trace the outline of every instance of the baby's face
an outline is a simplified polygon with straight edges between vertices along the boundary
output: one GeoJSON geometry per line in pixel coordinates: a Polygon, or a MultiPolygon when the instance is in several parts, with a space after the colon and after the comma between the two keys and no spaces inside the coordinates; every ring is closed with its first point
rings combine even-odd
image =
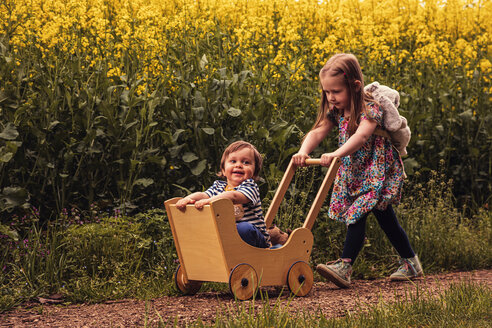
{"type": "Polygon", "coordinates": [[[243,148],[235,152],[230,153],[227,157],[225,161],[223,171],[222,169],[222,174],[226,177],[228,185],[232,187],[236,187],[240,185],[245,180],[253,177],[255,170],[255,166],[254,153],[252,149],[248,148],[243,148]]]}

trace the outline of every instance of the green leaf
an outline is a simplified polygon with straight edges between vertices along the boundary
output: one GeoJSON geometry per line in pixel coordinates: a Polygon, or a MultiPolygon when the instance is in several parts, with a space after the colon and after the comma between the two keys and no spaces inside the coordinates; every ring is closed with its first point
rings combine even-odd
{"type": "Polygon", "coordinates": [[[6,163],[10,161],[13,157],[19,147],[21,146],[22,142],[12,141],[7,141],[5,145],[6,146],[0,147],[0,162],[6,163]]]}
{"type": "Polygon", "coordinates": [[[59,124],[60,124],[60,121],[56,120],[52,122],[51,122],[48,128],[50,130],[52,129],[59,124]]]}
{"type": "Polygon", "coordinates": [[[202,128],[202,129],[205,133],[209,135],[213,135],[215,131],[215,129],[213,128],[202,128]]]}
{"type": "Polygon", "coordinates": [[[208,63],[208,61],[206,55],[204,54],[201,59],[199,63],[200,69],[203,70],[208,63]]]}
{"type": "Polygon", "coordinates": [[[163,156],[160,162],[160,165],[163,166],[165,166],[167,163],[167,159],[164,157],[163,156]]]}
{"type": "Polygon", "coordinates": [[[260,127],[262,128],[258,129],[256,133],[259,138],[267,138],[269,137],[269,133],[268,129],[264,128],[266,127],[260,127]]]}
{"type": "Polygon", "coordinates": [[[205,160],[200,161],[195,167],[191,169],[192,174],[194,174],[196,176],[200,175],[205,169],[206,168],[207,160],[203,159],[205,160]]]}
{"type": "Polygon", "coordinates": [[[415,169],[421,166],[420,165],[414,158],[406,158],[403,162],[405,170],[405,171],[408,175],[412,175],[413,174],[415,169]]]}
{"type": "Polygon", "coordinates": [[[28,193],[24,188],[16,187],[5,187],[0,195],[0,210],[9,210],[15,207],[22,205],[27,202],[28,198],[28,193]]]}
{"type": "Polygon", "coordinates": [[[137,179],[134,183],[134,185],[138,185],[143,187],[145,188],[153,184],[154,182],[154,180],[150,178],[139,178],[141,179],[137,179]]]}
{"type": "Polygon", "coordinates": [[[199,158],[192,152],[185,152],[182,157],[183,161],[187,163],[189,163],[199,158]]]}
{"type": "Polygon", "coordinates": [[[179,153],[181,150],[185,145],[186,144],[181,144],[183,145],[179,145],[169,148],[169,152],[172,158],[176,158],[179,153]]]}
{"type": "Polygon", "coordinates": [[[192,110],[194,115],[198,120],[202,120],[203,119],[204,111],[205,111],[204,107],[193,107],[192,110]]]}
{"type": "Polygon", "coordinates": [[[237,117],[241,115],[241,110],[233,107],[230,107],[227,111],[228,114],[233,117],[237,117]]]}
{"type": "Polygon", "coordinates": [[[0,134],[0,138],[4,139],[5,140],[13,140],[17,138],[19,134],[15,127],[12,123],[8,123],[6,127],[4,129],[0,134]]]}
{"type": "Polygon", "coordinates": [[[196,90],[194,94],[194,107],[206,107],[207,105],[207,100],[205,99],[200,91],[196,90]]]}
{"type": "Polygon", "coordinates": [[[178,139],[181,134],[182,133],[186,130],[182,129],[179,129],[173,134],[172,139],[174,143],[176,143],[178,139]]]}
{"type": "Polygon", "coordinates": [[[123,104],[128,104],[129,100],[129,90],[125,90],[127,89],[123,90],[120,96],[120,98],[123,104]]]}
{"type": "Polygon", "coordinates": [[[9,162],[12,158],[14,154],[10,152],[8,152],[4,154],[0,154],[0,162],[5,163],[9,162]]]}
{"type": "Polygon", "coordinates": [[[0,103],[8,99],[9,98],[5,93],[0,90],[0,103]]]}
{"type": "Polygon", "coordinates": [[[16,230],[11,230],[8,226],[0,224],[0,233],[9,237],[15,241],[17,241],[19,240],[19,236],[16,230]]]}
{"type": "Polygon", "coordinates": [[[469,109],[457,115],[461,118],[465,120],[469,120],[473,117],[473,113],[471,109],[469,109]]]}

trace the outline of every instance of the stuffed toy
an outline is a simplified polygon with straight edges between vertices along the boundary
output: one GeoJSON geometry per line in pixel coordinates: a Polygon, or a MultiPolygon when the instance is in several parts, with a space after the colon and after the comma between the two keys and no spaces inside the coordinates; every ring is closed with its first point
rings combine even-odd
{"type": "Polygon", "coordinates": [[[239,221],[244,215],[244,209],[242,205],[240,204],[235,204],[234,206],[233,204],[234,210],[234,216],[236,221],[239,221]]]}
{"type": "Polygon", "coordinates": [[[398,109],[400,102],[400,97],[398,91],[395,90],[383,85],[381,85],[377,82],[373,82],[364,88],[365,91],[372,94],[373,98],[378,102],[383,110],[383,126],[387,131],[393,144],[400,153],[400,155],[407,155],[407,151],[406,149],[411,137],[411,132],[408,126],[406,118],[399,114],[398,109]]]}
{"type": "Polygon", "coordinates": [[[281,246],[285,244],[290,236],[291,230],[289,229],[285,232],[282,231],[278,226],[274,225],[267,229],[268,234],[270,235],[270,239],[272,246],[272,248],[276,248],[281,246]]]}

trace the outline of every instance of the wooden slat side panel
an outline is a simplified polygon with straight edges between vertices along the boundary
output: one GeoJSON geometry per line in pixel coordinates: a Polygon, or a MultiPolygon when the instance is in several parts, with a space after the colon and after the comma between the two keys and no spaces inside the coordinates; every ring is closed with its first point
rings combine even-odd
{"type": "Polygon", "coordinates": [[[174,205],[169,205],[170,217],[170,222],[172,219],[173,235],[176,246],[179,250],[181,264],[185,269],[188,279],[193,280],[227,282],[229,273],[225,266],[225,261],[220,240],[218,235],[214,216],[210,206],[205,206],[202,210],[198,210],[192,205],[188,205],[185,211],[178,210],[174,205]]]}

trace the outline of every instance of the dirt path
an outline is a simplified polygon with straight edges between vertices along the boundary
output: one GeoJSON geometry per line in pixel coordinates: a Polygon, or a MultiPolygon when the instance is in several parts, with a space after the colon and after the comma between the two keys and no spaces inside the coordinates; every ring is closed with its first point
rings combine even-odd
{"type": "MultiPolygon", "coordinates": [[[[143,327],[146,322],[148,326],[160,320],[159,315],[164,321],[177,319],[181,323],[193,321],[200,317],[203,321],[211,323],[216,318],[217,312],[223,313],[251,305],[251,301],[243,302],[235,302],[229,293],[219,292],[201,292],[194,296],[184,297],[163,297],[147,301],[128,299],[90,305],[85,304],[65,306],[28,303],[18,308],[0,315],[0,327],[143,327]]],[[[377,304],[381,299],[387,302],[411,292],[415,292],[417,288],[422,292],[434,295],[445,289],[452,283],[463,281],[470,281],[484,284],[492,288],[492,270],[479,270],[467,272],[457,272],[438,275],[430,275],[420,279],[414,284],[409,282],[397,283],[385,279],[373,280],[355,280],[351,289],[339,289],[330,283],[318,282],[307,296],[302,298],[295,298],[289,303],[288,293],[284,292],[281,296],[279,290],[274,288],[263,289],[269,294],[270,303],[275,303],[280,299],[283,306],[288,306],[289,310],[294,312],[303,311],[315,312],[320,309],[326,317],[334,317],[343,316],[346,311],[357,311],[360,307],[377,304]]],[[[255,306],[261,306],[261,300],[255,302],[255,306]]]]}

